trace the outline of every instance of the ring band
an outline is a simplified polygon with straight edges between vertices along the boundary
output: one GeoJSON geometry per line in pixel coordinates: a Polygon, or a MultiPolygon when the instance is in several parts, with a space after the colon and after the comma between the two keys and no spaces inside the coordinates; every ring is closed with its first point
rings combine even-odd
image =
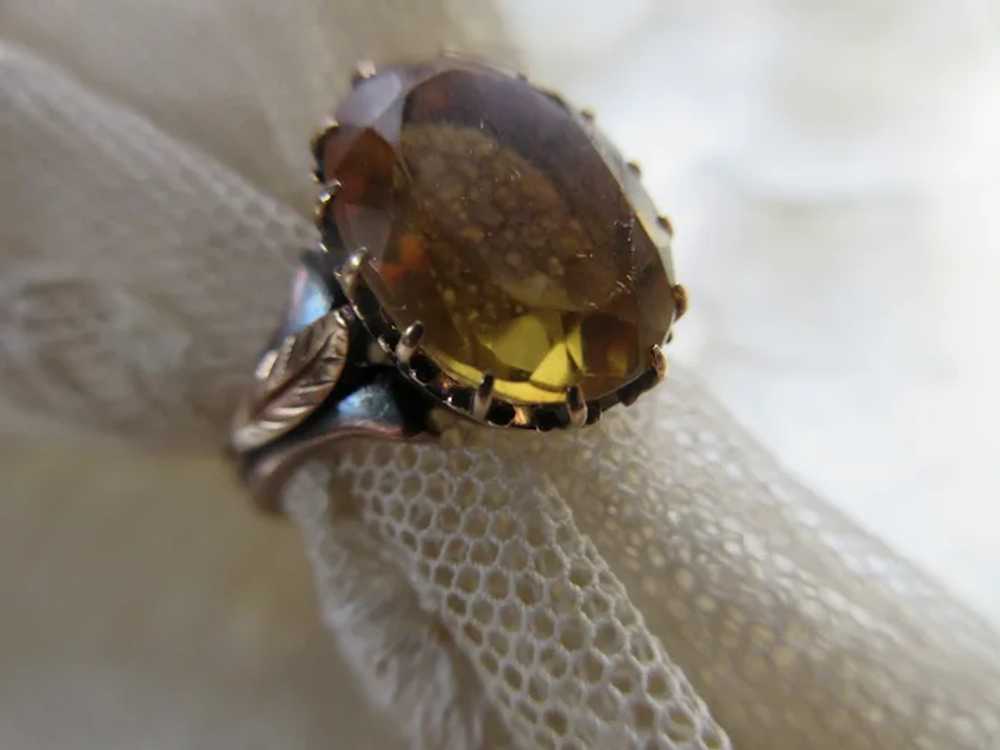
{"type": "Polygon", "coordinates": [[[445,57],[430,62],[376,70],[365,65],[333,120],[311,142],[321,187],[315,216],[322,238],[319,250],[306,253],[295,275],[285,317],[257,364],[253,382],[236,413],[229,442],[260,505],[275,510],[282,480],[302,461],[345,437],[366,436],[389,440],[425,439],[431,435],[428,418],[433,408],[448,408],[487,426],[543,430],[589,426],[617,402],[627,405],[664,378],[667,363],[661,346],[688,305],[685,289],[673,281],[670,222],[657,214],[639,182],[639,166],[625,161],[594,127],[592,115],[572,110],[559,96],[483,64],[445,57]]]}

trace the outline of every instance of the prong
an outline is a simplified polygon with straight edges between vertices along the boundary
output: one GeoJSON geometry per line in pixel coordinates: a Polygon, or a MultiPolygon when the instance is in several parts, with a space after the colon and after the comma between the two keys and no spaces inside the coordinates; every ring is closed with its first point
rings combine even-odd
{"type": "Polygon", "coordinates": [[[593,110],[589,108],[585,108],[580,110],[580,116],[587,122],[592,124],[595,120],[596,115],[593,110]]]}
{"type": "Polygon", "coordinates": [[[335,197],[341,186],[340,182],[336,180],[332,180],[324,186],[317,198],[314,210],[314,220],[317,227],[321,233],[325,231],[325,225],[328,212],[335,197]]]}
{"type": "Polygon", "coordinates": [[[622,387],[618,392],[619,402],[626,407],[631,406],[637,399],[641,393],[642,389],[636,380],[622,387]]]}
{"type": "Polygon", "coordinates": [[[599,402],[594,402],[593,404],[588,406],[587,422],[592,425],[596,423],[601,419],[602,411],[599,402]]]}
{"type": "Polygon", "coordinates": [[[653,345],[650,351],[650,359],[651,365],[655,373],[657,383],[662,382],[666,376],[668,368],[668,364],[667,359],[660,345],[653,345]]]}
{"type": "Polygon", "coordinates": [[[350,256],[345,264],[334,273],[339,282],[346,296],[351,299],[356,291],[360,275],[360,271],[365,262],[367,255],[367,250],[363,248],[350,256]]]}
{"type": "Polygon", "coordinates": [[[560,93],[550,89],[540,88],[541,93],[547,97],[553,102],[564,109],[569,109],[565,100],[560,93]]]}
{"type": "Polygon", "coordinates": [[[424,334],[424,327],[421,321],[415,321],[404,330],[395,348],[395,356],[400,363],[405,365],[409,363],[411,358],[418,348],[421,340],[424,334]]]}
{"type": "Polygon", "coordinates": [[[473,418],[479,421],[485,420],[486,416],[489,411],[493,398],[493,393],[495,380],[492,374],[486,373],[475,392],[471,411],[473,418]]]}
{"type": "Polygon", "coordinates": [[[310,140],[310,149],[315,158],[319,158],[323,144],[327,137],[333,133],[340,127],[338,122],[332,118],[328,118],[318,130],[314,132],[310,140]]]}
{"type": "Polygon", "coordinates": [[[512,405],[513,413],[513,417],[508,425],[518,427],[528,427],[532,425],[534,418],[534,410],[531,406],[525,405],[512,405]]]}
{"type": "Polygon", "coordinates": [[[352,86],[356,86],[365,80],[369,79],[376,75],[377,70],[375,64],[372,60],[366,59],[357,62],[354,67],[351,78],[352,86]]]}
{"type": "Polygon", "coordinates": [[[588,407],[582,389],[578,384],[567,388],[566,405],[569,417],[570,425],[578,428],[586,425],[588,417],[588,407]]]}
{"type": "Polygon", "coordinates": [[[313,175],[317,182],[321,183],[325,182],[325,176],[322,169],[322,162],[324,145],[329,137],[340,127],[336,120],[328,119],[321,128],[314,133],[310,141],[310,149],[315,163],[313,175]]]}
{"type": "Polygon", "coordinates": [[[674,229],[670,220],[667,216],[663,215],[659,215],[657,218],[657,222],[661,228],[665,230],[672,239],[674,235],[674,229]]]}
{"type": "Polygon", "coordinates": [[[688,308],[688,297],[686,289],[681,284],[677,284],[672,287],[672,292],[675,308],[675,320],[679,320],[686,312],[688,308]]]}
{"type": "Polygon", "coordinates": [[[627,166],[636,177],[641,177],[642,172],[640,164],[636,161],[627,161],[627,166]]]}

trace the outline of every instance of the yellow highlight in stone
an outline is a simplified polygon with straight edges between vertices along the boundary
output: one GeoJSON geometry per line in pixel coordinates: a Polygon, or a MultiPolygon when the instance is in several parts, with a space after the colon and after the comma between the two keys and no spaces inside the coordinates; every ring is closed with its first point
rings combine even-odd
{"type": "Polygon", "coordinates": [[[494,353],[497,359],[516,369],[531,372],[539,361],[545,357],[551,345],[549,334],[545,325],[539,316],[532,314],[527,314],[518,317],[508,323],[493,341],[483,339],[483,344],[494,353]]]}
{"type": "MultiPolygon", "coordinates": [[[[554,391],[550,388],[541,387],[530,381],[513,380],[497,376],[494,383],[494,393],[500,397],[515,403],[556,403],[564,400],[566,394],[561,390],[554,391]]],[[[429,351],[445,372],[460,381],[470,384],[481,382],[484,373],[478,368],[460,362],[438,350],[429,351]]]]}
{"type": "Polygon", "coordinates": [[[572,370],[568,348],[565,342],[560,342],[552,345],[548,353],[531,375],[531,382],[552,389],[562,390],[573,383],[572,370]]]}

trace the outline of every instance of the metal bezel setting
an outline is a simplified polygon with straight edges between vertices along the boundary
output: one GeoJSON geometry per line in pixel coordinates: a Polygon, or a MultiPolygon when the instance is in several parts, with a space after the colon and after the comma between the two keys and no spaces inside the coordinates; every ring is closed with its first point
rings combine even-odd
{"type": "MultiPolygon", "coordinates": [[[[391,320],[365,281],[362,270],[367,262],[366,248],[328,247],[325,237],[333,224],[332,211],[340,184],[336,179],[324,173],[322,156],[325,142],[340,126],[335,120],[329,120],[311,140],[315,179],[322,187],[315,206],[315,222],[321,234],[320,248],[331,255],[342,253],[347,260],[334,271],[334,276],[358,319],[381,349],[385,363],[394,365],[407,380],[418,386],[438,402],[474,421],[496,427],[510,427],[546,431],[556,428],[579,427],[596,423],[603,412],[619,403],[630,406],[641,394],[663,381],[667,370],[667,360],[661,344],[650,347],[648,368],[632,380],[600,398],[588,399],[579,386],[568,387],[563,402],[515,403],[495,396],[493,392],[493,375],[487,372],[481,383],[474,385],[464,383],[447,374],[422,347],[423,326],[419,321],[403,331],[391,320]]],[[[687,293],[683,286],[675,284],[672,289],[675,306],[675,314],[664,343],[671,341],[673,324],[681,318],[687,308],[687,293]]],[[[581,120],[586,129],[591,129],[594,117],[590,110],[572,111],[559,95],[540,89],[581,120]]],[[[364,63],[365,75],[355,76],[352,82],[355,86],[375,74],[374,66],[364,63]]],[[[672,225],[664,215],[656,219],[673,236],[672,225]]],[[[628,162],[628,168],[638,175],[639,169],[635,162],[628,162]]]]}

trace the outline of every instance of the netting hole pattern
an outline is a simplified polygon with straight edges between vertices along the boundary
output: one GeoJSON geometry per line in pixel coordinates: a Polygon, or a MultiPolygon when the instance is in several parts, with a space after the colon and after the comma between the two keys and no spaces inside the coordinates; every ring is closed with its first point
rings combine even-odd
{"type": "Polygon", "coordinates": [[[670,660],[593,544],[578,530],[553,485],[533,489],[528,481],[512,481],[511,471],[498,457],[475,448],[442,450],[438,445],[392,446],[362,441],[350,448],[350,454],[333,473],[331,493],[348,493],[360,503],[363,524],[372,532],[393,545],[404,556],[403,565],[462,651],[469,655],[488,692],[515,735],[530,747],[561,749],[597,747],[701,748],[718,750],[730,744],[680,670],[670,660]]]}

